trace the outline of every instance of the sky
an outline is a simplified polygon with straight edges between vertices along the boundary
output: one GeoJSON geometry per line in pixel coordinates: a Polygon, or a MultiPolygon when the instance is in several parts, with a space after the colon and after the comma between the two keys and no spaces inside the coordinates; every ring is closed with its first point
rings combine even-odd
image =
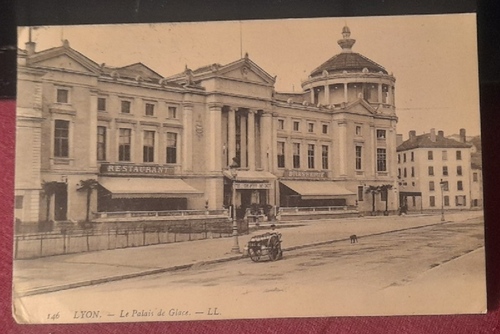
{"type": "MultiPolygon", "coordinates": [[[[342,50],[337,43],[344,25],[350,26],[351,38],[357,39],[352,51],[359,53],[381,65],[396,77],[396,113],[398,117],[397,131],[407,139],[409,130],[416,130],[418,134],[429,132],[431,128],[444,131],[446,136],[458,133],[460,128],[465,128],[468,135],[480,135],[476,18],[476,14],[449,14],[443,15],[341,18],[299,19],[189,23],[169,23],[122,25],[63,26],[40,27],[32,31],[32,40],[37,43],[37,51],[62,45],[61,39],[67,39],[72,47],[99,64],[104,63],[109,66],[121,66],[141,62],[166,77],[183,71],[186,65],[192,69],[214,63],[226,64],[238,59],[247,52],[252,60],[272,76],[277,76],[275,87],[277,91],[301,91],[301,84],[315,68],[342,50]]],[[[19,28],[18,40],[20,48],[24,49],[24,43],[28,41],[28,28],[19,28]]]]}

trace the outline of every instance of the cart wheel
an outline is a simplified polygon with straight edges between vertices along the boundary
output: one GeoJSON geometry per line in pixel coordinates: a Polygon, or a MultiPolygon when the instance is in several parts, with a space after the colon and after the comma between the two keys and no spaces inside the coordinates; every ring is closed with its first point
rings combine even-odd
{"type": "Polygon", "coordinates": [[[268,250],[270,260],[272,261],[276,261],[277,259],[281,258],[282,253],[281,248],[280,242],[278,238],[274,236],[269,241],[268,248],[269,246],[269,252],[268,250]]]}
{"type": "Polygon", "coordinates": [[[248,254],[250,257],[252,261],[257,262],[259,261],[261,255],[261,251],[260,250],[256,250],[252,248],[249,248],[248,250],[248,254]]]}

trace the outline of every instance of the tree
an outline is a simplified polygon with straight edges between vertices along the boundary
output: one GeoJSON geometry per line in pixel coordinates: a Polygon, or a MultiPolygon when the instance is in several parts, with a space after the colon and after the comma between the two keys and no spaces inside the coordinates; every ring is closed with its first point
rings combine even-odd
{"type": "Polygon", "coordinates": [[[50,214],[51,200],[57,189],[58,184],[59,183],[55,181],[51,181],[49,182],[43,181],[41,185],[42,191],[43,196],[46,198],[46,222],[49,222],[50,218],[50,214]]]}
{"type": "Polygon", "coordinates": [[[85,221],[87,224],[90,220],[90,206],[91,196],[93,191],[98,185],[99,184],[97,180],[93,179],[88,179],[84,180],[81,180],[79,185],[81,186],[76,190],[79,191],[86,191],[87,196],[86,207],[87,208],[86,213],[86,217],[85,221]]]}
{"type": "Polygon", "coordinates": [[[388,215],[388,190],[392,189],[392,185],[390,184],[385,184],[380,186],[380,191],[385,194],[385,210],[384,214],[387,215],[388,215]]]}
{"type": "Polygon", "coordinates": [[[381,187],[379,186],[375,186],[371,185],[367,187],[366,192],[366,193],[370,193],[372,197],[372,215],[375,215],[375,202],[376,194],[380,193],[381,189],[381,187]]]}

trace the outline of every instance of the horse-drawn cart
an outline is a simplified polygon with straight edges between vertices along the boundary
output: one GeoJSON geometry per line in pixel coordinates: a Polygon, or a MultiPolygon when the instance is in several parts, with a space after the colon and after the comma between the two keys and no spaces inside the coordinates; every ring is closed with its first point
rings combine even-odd
{"type": "Polygon", "coordinates": [[[281,239],[281,234],[276,232],[272,232],[252,237],[248,243],[248,254],[252,261],[256,262],[260,260],[261,256],[268,256],[271,261],[274,261],[282,258],[281,239]]]}

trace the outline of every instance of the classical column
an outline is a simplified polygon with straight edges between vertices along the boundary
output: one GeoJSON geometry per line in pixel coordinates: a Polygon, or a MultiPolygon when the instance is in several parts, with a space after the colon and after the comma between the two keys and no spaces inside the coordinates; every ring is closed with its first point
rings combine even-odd
{"type": "Polygon", "coordinates": [[[221,113],[222,105],[219,103],[209,103],[208,132],[208,141],[207,143],[208,147],[206,151],[208,164],[210,171],[220,171],[222,168],[221,164],[222,156],[222,144],[220,127],[221,125],[221,113]]]}
{"type": "Polygon", "coordinates": [[[327,84],[326,83],[324,87],[325,95],[325,99],[324,103],[325,105],[329,105],[330,103],[330,91],[328,83],[327,84]]]}
{"type": "Polygon", "coordinates": [[[315,88],[311,87],[310,92],[310,96],[311,104],[314,104],[315,103],[314,98],[314,89],[315,88]]]}
{"type": "Polygon", "coordinates": [[[346,174],[347,156],[346,146],[347,142],[347,123],[344,121],[339,121],[338,125],[339,129],[338,133],[339,139],[339,148],[338,146],[339,154],[339,168],[340,176],[345,176],[346,174]]]}
{"type": "Polygon", "coordinates": [[[248,167],[247,160],[247,115],[240,111],[240,167],[248,167]]]}
{"type": "Polygon", "coordinates": [[[249,110],[248,115],[248,130],[247,134],[248,138],[248,166],[250,170],[255,170],[255,111],[253,110],[249,110]]]}
{"type": "Polygon", "coordinates": [[[371,124],[370,125],[370,139],[371,163],[371,167],[372,175],[376,175],[377,173],[377,153],[376,136],[375,125],[371,124]]]}
{"type": "Polygon", "coordinates": [[[90,98],[89,123],[89,135],[90,139],[89,144],[89,167],[97,167],[97,96],[95,92],[91,92],[90,98]]]}
{"type": "Polygon", "coordinates": [[[275,141],[272,138],[272,132],[271,127],[272,117],[271,113],[267,112],[263,112],[261,119],[260,143],[261,147],[260,154],[261,152],[261,166],[263,170],[269,171],[271,169],[269,168],[271,149],[272,145],[275,145],[275,141]]]}
{"type": "Polygon", "coordinates": [[[380,82],[378,85],[378,101],[376,101],[380,104],[382,104],[382,85],[380,82]]]}
{"type": "Polygon", "coordinates": [[[228,157],[229,165],[231,165],[233,161],[232,159],[237,156],[236,155],[236,128],[235,115],[235,111],[231,106],[228,111],[228,157]]]}
{"type": "Polygon", "coordinates": [[[348,84],[346,83],[344,83],[344,102],[347,103],[348,101],[348,84]]]}
{"type": "MultiPolygon", "coordinates": [[[[183,106],[183,117],[182,148],[181,152],[182,160],[182,169],[188,171],[192,170],[192,160],[193,152],[192,154],[193,145],[192,147],[193,125],[193,103],[184,103],[183,106]]],[[[166,139],[160,142],[165,144],[166,139]]],[[[167,162],[165,160],[161,162],[167,162]]]]}

